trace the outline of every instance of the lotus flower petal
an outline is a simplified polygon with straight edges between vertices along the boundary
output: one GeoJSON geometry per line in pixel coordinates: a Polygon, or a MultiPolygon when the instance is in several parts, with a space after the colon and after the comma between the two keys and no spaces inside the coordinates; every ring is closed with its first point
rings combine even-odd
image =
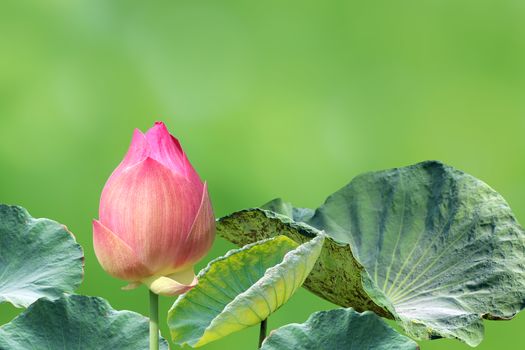
{"type": "Polygon", "coordinates": [[[156,160],[174,172],[181,174],[187,178],[192,183],[197,186],[202,187],[202,182],[189,161],[178,140],[169,133],[164,123],[160,122],[156,122],[152,128],[148,130],[145,136],[150,149],[150,157],[156,160]]]}
{"type": "Polygon", "coordinates": [[[113,276],[119,278],[126,280],[138,280],[151,274],[147,267],[141,262],[133,250],[123,241],[110,230],[98,221],[94,219],[93,224],[93,240],[95,253],[100,263],[106,271],[113,276]]]}
{"type": "Polygon", "coordinates": [[[154,159],[148,157],[143,161],[125,171],[113,181],[112,185],[104,189],[100,205],[100,220],[134,250],[151,270],[158,271],[171,264],[173,258],[173,254],[189,231],[198,210],[200,197],[193,186],[183,185],[188,181],[179,175],[175,174],[154,159]]]}
{"type": "Polygon", "coordinates": [[[113,172],[108,180],[105,185],[107,188],[113,180],[119,176],[122,172],[147,158],[150,152],[149,146],[145,136],[139,129],[135,129],[133,135],[131,143],[127,153],[124,158],[118,166],[113,172]]]}
{"type": "Polygon", "coordinates": [[[205,182],[200,206],[191,229],[183,242],[178,247],[178,251],[174,258],[176,258],[174,266],[180,266],[191,262],[195,262],[201,259],[209,250],[213,242],[215,235],[215,223],[213,209],[208,195],[207,186],[205,182]]]}

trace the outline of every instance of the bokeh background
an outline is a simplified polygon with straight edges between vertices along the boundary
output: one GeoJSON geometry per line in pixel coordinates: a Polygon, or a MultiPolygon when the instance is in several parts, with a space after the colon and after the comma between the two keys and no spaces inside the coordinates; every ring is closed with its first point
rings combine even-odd
{"type": "MultiPolygon", "coordinates": [[[[147,2],[135,0],[1,0],[0,5],[0,202],[25,206],[33,216],[53,218],[69,226],[85,249],[85,281],[78,292],[107,298],[115,308],[147,313],[147,291],[143,288],[125,293],[119,289],[125,284],[104,274],[93,253],[90,219],[97,217],[99,195],[106,179],[124,155],[135,127],[145,130],[156,120],[164,120],[181,142],[197,170],[208,181],[217,217],[281,196],[299,206],[316,207],[334,191],[362,172],[406,165],[428,159],[438,159],[479,177],[501,192],[518,216],[525,223],[525,3],[521,0],[358,1],[340,0],[277,0],[255,1],[227,0],[160,0],[147,2]]],[[[486,321],[486,338],[478,349],[520,348],[525,342],[525,312],[509,322],[486,321]]],[[[336,307],[301,289],[292,300],[270,318],[270,329],[291,322],[303,322],[312,311],[336,307]]],[[[211,344],[202,349],[256,349],[258,330],[255,326],[211,344]]],[[[452,340],[420,341],[421,349],[469,349],[466,345],[452,340]]],[[[217,237],[212,253],[198,267],[234,246],[217,237]]],[[[0,306],[0,324],[8,321],[20,311],[6,304],[0,306]]],[[[165,315],[174,298],[162,298],[161,313],[165,315]]]]}

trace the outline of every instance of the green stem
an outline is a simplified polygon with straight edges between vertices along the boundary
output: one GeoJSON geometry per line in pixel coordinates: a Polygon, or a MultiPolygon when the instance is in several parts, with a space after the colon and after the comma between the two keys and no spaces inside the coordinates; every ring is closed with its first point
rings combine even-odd
{"type": "Polygon", "coordinates": [[[259,344],[259,349],[261,348],[262,344],[266,337],[267,331],[267,319],[266,319],[262,321],[260,325],[259,344]]]}
{"type": "Polygon", "coordinates": [[[159,318],[158,303],[158,295],[149,290],[149,295],[150,317],[150,338],[149,345],[150,343],[149,350],[159,350],[159,329],[158,322],[159,318]]]}

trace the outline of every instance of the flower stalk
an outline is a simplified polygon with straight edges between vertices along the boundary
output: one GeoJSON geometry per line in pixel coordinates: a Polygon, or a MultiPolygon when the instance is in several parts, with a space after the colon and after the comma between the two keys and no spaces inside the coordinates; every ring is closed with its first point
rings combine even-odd
{"type": "Polygon", "coordinates": [[[267,333],[267,319],[264,319],[260,324],[259,344],[258,348],[260,349],[262,346],[263,341],[265,340],[267,333]]]}
{"type": "Polygon", "coordinates": [[[159,321],[158,299],[158,295],[149,290],[149,306],[150,314],[149,312],[150,317],[149,330],[149,350],[159,350],[159,325],[158,321],[159,321]]]}

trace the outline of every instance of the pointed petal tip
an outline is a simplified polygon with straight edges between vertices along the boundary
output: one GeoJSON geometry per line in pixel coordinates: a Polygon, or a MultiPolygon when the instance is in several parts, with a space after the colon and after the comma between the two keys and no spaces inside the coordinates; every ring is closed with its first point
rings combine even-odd
{"type": "Polygon", "coordinates": [[[202,186],[201,190],[200,194],[201,193],[200,197],[201,197],[200,201],[200,205],[202,206],[202,202],[206,200],[206,198],[210,199],[209,198],[208,186],[207,181],[202,181],[200,182],[202,186]]]}
{"type": "Polygon", "coordinates": [[[157,134],[157,136],[168,136],[175,144],[178,149],[183,153],[183,152],[182,148],[178,139],[170,133],[165,123],[161,121],[156,121],[152,127],[145,133],[151,137],[152,134],[157,134]]]}
{"type": "Polygon", "coordinates": [[[92,224],[93,230],[97,229],[97,230],[102,228],[103,225],[101,223],[98,219],[92,219],[92,224]]]}
{"type": "Polygon", "coordinates": [[[125,156],[118,166],[113,171],[107,181],[104,187],[104,191],[109,184],[123,172],[134,165],[141,161],[150,154],[150,148],[146,139],[146,137],[139,129],[135,129],[133,133],[132,139],[129,146],[125,156]]]}
{"type": "Polygon", "coordinates": [[[144,136],[144,134],[140,129],[136,128],[134,128],[133,132],[133,136],[142,136],[140,135],[144,136]]]}
{"type": "Polygon", "coordinates": [[[168,130],[165,124],[161,122],[156,122],[146,133],[145,137],[150,148],[150,155],[175,172],[186,174],[185,154],[179,142],[168,130]]]}
{"type": "Polygon", "coordinates": [[[142,131],[135,127],[133,134],[131,142],[127,153],[124,159],[128,166],[133,164],[133,162],[137,162],[149,155],[150,151],[149,146],[146,139],[146,135],[142,131]]]}
{"type": "Polygon", "coordinates": [[[135,146],[139,148],[143,148],[147,145],[145,145],[146,141],[145,135],[140,129],[136,128],[133,131],[132,138],[131,142],[130,147],[135,146]]]}
{"type": "Polygon", "coordinates": [[[169,132],[165,123],[161,121],[156,121],[152,127],[146,132],[146,136],[147,135],[158,132],[158,133],[169,134],[169,132]]]}

